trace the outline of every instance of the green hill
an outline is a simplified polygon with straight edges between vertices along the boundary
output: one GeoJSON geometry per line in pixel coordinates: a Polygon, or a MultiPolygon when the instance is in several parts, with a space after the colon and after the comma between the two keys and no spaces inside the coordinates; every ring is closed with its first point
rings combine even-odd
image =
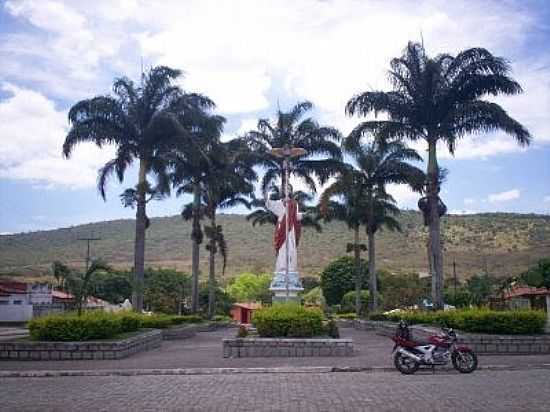
{"type": "MultiPolygon", "coordinates": [[[[517,274],[539,258],[550,255],[550,216],[495,213],[475,215],[446,217],[443,222],[446,272],[447,276],[452,276],[452,261],[456,259],[458,276],[462,277],[486,270],[491,274],[502,276],[517,274]]],[[[131,267],[133,260],[134,220],[116,220],[46,231],[0,236],[0,273],[38,277],[46,273],[52,261],[59,260],[75,265],[84,265],[85,243],[76,239],[93,233],[103,239],[92,245],[93,256],[102,258],[116,267],[131,267]]],[[[243,271],[270,272],[274,263],[271,226],[254,227],[241,215],[221,215],[218,222],[223,225],[229,249],[227,277],[243,271]]],[[[377,247],[378,267],[395,271],[427,272],[426,248],[427,232],[423,226],[420,213],[406,211],[400,216],[403,233],[379,232],[377,247]]],[[[151,228],[147,232],[146,265],[156,267],[172,267],[189,272],[191,259],[190,225],[178,216],[151,219],[151,228]]],[[[352,241],[352,234],[343,224],[336,222],[324,226],[323,234],[306,228],[299,250],[299,263],[301,275],[315,275],[332,259],[345,254],[346,243],[352,241]]],[[[203,245],[201,259],[202,271],[206,273],[207,254],[203,245]]]]}

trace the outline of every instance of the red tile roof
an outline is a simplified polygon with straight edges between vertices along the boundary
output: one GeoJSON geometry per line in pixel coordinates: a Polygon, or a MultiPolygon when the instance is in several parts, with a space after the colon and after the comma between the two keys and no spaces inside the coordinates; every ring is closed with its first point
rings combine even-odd
{"type": "Polygon", "coordinates": [[[26,294],[27,292],[27,283],[14,281],[9,281],[5,280],[7,281],[0,281],[0,291],[10,294],[26,294]]]}
{"type": "Polygon", "coordinates": [[[510,299],[516,297],[542,296],[550,295],[550,289],[546,288],[539,288],[533,287],[524,286],[520,287],[516,287],[504,293],[504,299],[510,299]]]}
{"type": "Polygon", "coordinates": [[[250,310],[256,310],[262,308],[262,304],[260,303],[236,303],[232,306],[234,306],[250,310]]]}
{"type": "Polygon", "coordinates": [[[74,296],[72,294],[57,290],[53,290],[52,293],[52,299],[55,301],[72,301],[74,300],[74,296]]]}

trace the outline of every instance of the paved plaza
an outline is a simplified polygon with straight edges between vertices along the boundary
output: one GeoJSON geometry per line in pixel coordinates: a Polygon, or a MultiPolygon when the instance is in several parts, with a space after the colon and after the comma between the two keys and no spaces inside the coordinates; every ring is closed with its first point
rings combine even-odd
{"type": "MultiPolygon", "coordinates": [[[[119,360],[81,361],[0,361],[0,371],[13,370],[73,370],[108,369],[115,370],[138,369],[204,368],[239,368],[305,366],[352,367],[356,368],[375,367],[384,367],[393,368],[390,354],[394,343],[388,338],[377,335],[373,332],[357,331],[351,328],[340,328],[341,337],[354,338],[355,356],[351,357],[266,358],[222,358],[222,337],[234,337],[237,331],[234,327],[210,332],[199,333],[191,339],[170,341],[163,341],[161,348],[139,353],[128,358],[119,360]]],[[[550,364],[550,355],[486,356],[479,356],[480,366],[495,365],[502,365],[516,367],[526,367],[530,365],[550,364]]]]}
{"type": "Polygon", "coordinates": [[[391,340],[373,333],[342,328],[341,335],[355,339],[356,356],[344,358],[260,358],[222,359],[221,338],[235,335],[236,329],[226,329],[198,334],[189,340],[164,341],[161,348],[120,360],[100,361],[0,362],[0,374],[54,375],[50,377],[0,377],[0,410],[13,411],[127,410],[240,411],[397,411],[455,410],[474,411],[536,411],[548,410],[550,402],[550,356],[480,356],[480,367],[500,366],[504,368],[492,370],[482,369],[468,376],[436,368],[435,374],[425,370],[413,376],[404,376],[393,369],[390,356],[391,340]],[[302,368],[279,373],[249,373],[248,368],[285,368],[302,368]],[[369,372],[330,372],[322,367],[351,368],[375,368],[369,372]],[[213,372],[203,368],[238,368],[242,373],[213,372]],[[190,375],[173,374],[178,369],[199,368],[190,375]],[[77,376],[63,376],[64,370],[77,376]],[[310,373],[301,373],[308,368],[310,373]]]}
{"type": "Polygon", "coordinates": [[[0,378],[0,411],[146,411],[150,410],[207,411],[441,411],[547,411],[550,404],[550,370],[533,370],[528,371],[479,371],[471,375],[449,374],[421,374],[410,376],[387,372],[370,373],[278,374],[245,374],[178,376],[131,376],[27,378],[0,378]]]}

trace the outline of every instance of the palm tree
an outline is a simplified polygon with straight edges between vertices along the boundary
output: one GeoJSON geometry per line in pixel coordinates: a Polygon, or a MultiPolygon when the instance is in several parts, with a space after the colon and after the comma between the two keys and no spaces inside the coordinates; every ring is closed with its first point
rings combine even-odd
{"type": "Polygon", "coordinates": [[[197,312],[199,308],[199,263],[200,245],[203,240],[203,233],[201,225],[202,216],[200,211],[201,199],[201,184],[205,179],[211,164],[207,154],[219,143],[225,120],[222,116],[212,115],[209,110],[214,108],[214,103],[204,97],[196,95],[195,104],[179,113],[178,119],[180,123],[189,133],[190,139],[182,140],[171,155],[173,170],[171,177],[172,183],[175,187],[189,187],[194,200],[190,208],[183,208],[182,217],[186,220],[192,220],[191,238],[192,242],[192,311],[197,312]]]}
{"type": "Polygon", "coordinates": [[[277,179],[281,179],[281,193],[285,185],[283,169],[283,160],[270,153],[271,149],[287,145],[293,147],[300,147],[306,150],[306,154],[294,159],[290,173],[302,180],[315,193],[316,186],[313,176],[317,177],[322,184],[336,171],[342,157],[341,150],[338,144],[341,138],[340,132],[336,129],[331,127],[321,127],[316,121],[311,118],[302,119],[306,112],[312,109],[313,105],[306,101],[297,104],[288,112],[277,111],[277,119],[273,122],[268,119],[259,119],[257,126],[257,130],[251,131],[246,134],[245,138],[252,150],[259,155],[258,163],[265,168],[265,174],[262,179],[261,186],[263,193],[277,179]]]}
{"type": "Polygon", "coordinates": [[[514,95],[522,92],[520,85],[510,77],[510,66],[503,58],[494,56],[484,48],[473,48],[462,51],[456,55],[441,54],[433,58],[428,56],[421,44],[409,42],[402,56],[391,61],[389,75],[394,90],[389,92],[369,91],[355,96],[346,104],[347,115],[387,114],[387,119],[366,121],[357,126],[349,137],[357,142],[364,134],[372,134],[383,140],[408,139],[414,141],[423,139],[428,145],[428,158],[426,190],[428,201],[425,213],[428,218],[430,242],[434,265],[432,288],[433,302],[436,308],[443,308],[443,259],[441,249],[439,205],[439,170],[436,151],[438,141],[446,144],[450,152],[454,153],[458,139],[472,133],[482,133],[501,130],[515,138],[520,145],[527,145],[530,141],[530,134],[521,124],[512,118],[496,103],[483,99],[490,95],[514,95]]]}
{"type": "Polygon", "coordinates": [[[93,278],[96,273],[101,272],[109,272],[111,269],[107,264],[100,260],[93,260],[89,268],[83,273],[74,272],[69,270],[66,280],[68,290],[73,294],[76,304],[78,315],[79,317],[81,314],[83,305],[92,292],[93,286],[93,278]]]}
{"type": "MultiPolygon", "coordinates": [[[[252,167],[253,162],[245,142],[239,139],[235,139],[226,143],[220,143],[211,146],[210,153],[203,152],[208,158],[210,166],[200,182],[200,206],[198,210],[199,219],[204,217],[209,220],[209,225],[205,227],[205,234],[209,240],[206,248],[209,253],[209,294],[208,315],[210,319],[215,313],[215,306],[216,276],[215,257],[219,250],[223,260],[222,276],[225,271],[227,252],[227,244],[223,235],[223,227],[217,223],[216,217],[218,210],[236,206],[240,204],[250,208],[249,201],[244,197],[252,195],[254,188],[253,182],[257,181],[257,176],[252,167]]],[[[193,217],[194,202],[187,205],[182,213],[184,217],[193,217]]],[[[190,193],[195,187],[190,183],[179,186],[178,193],[190,193]]]]}
{"type": "Polygon", "coordinates": [[[360,295],[362,287],[363,279],[361,259],[361,252],[366,250],[366,245],[360,242],[360,227],[366,223],[366,213],[365,192],[362,182],[362,177],[360,173],[351,167],[347,167],[338,174],[334,183],[327,187],[320,197],[319,204],[320,213],[327,222],[335,219],[345,222],[350,230],[354,231],[354,239],[353,243],[348,243],[346,247],[346,252],[354,251],[355,281],[356,298],[355,303],[356,313],[359,317],[362,311],[360,295]]]}
{"type": "MultiPolygon", "coordinates": [[[[313,227],[318,233],[322,232],[322,227],[319,222],[320,218],[316,207],[307,206],[307,203],[313,201],[313,196],[312,195],[302,191],[298,191],[292,194],[292,196],[298,203],[299,210],[304,212],[301,222],[302,227],[313,227]]],[[[265,200],[256,198],[255,196],[252,196],[251,207],[258,208],[246,216],[246,219],[251,222],[253,226],[267,224],[276,225],[278,219],[276,215],[266,207],[265,200]]],[[[271,188],[271,192],[275,198],[280,199],[281,197],[281,193],[279,187],[274,184],[271,188]]]]}
{"type": "Polygon", "coordinates": [[[364,249],[364,245],[359,244],[359,227],[364,224],[368,240],[369,264],[369,312],[378,310],[377,293],[378,291],[376,273],[375,234],[383,227],[393,230],[400,230],[399,222],[394,218],[400,213],[392,196],[387,193],[386,188],[388,184],[406,184],[418,190],[425,176],[422,171],[407,162],[421,160],[418,154],[413,150],[398,142],[381,142],[375,141],[367,145],[353,144],[346,148],[356,167],[350,166],[343,173],[339,175],[336,181],[326,189],[321,198],[321,205],[326,211],[326,206],[331,197],[338,196],[344,200],[343,204],[334,201],[330,209],[335,217],[345,221],[355,232],[354,243],[352,247],[348,246],[348,251],[354,250],[356,263],[356,311],[360,314],[360,289],[361,285],[360,268],[360,251],[364,249]]]}
{"type": "Polygon", "coordinates": [[[122,183],[126,170],[135,162],[139,162],[138,182],[135,188],[126,190],[122,196],[123,204],[136,207],[136,224],[134,262],[135,280],[133,298],[133,309],[141,312],[143,305],[143,286],[145,243],[145,233],[149,223],[146,213],[146,206],[149,201],[164,196],[169,190],[166,156],[182,131],[174,113],[186,106],[189,95],[184,95],[174,81],[181,75],[180,71],[163,66],[157,66],[143,74],[140,85],[125,77],[114,80],[113,88],[114,96],[98,96],[78,102],[70,109],[68,117],[71,127],[63,146],[63,155],[68,158],[77,144],[84,142],[92,142],[99,146],[112,145],[116,147],[116,157],[105,164],[99,172],[98,188],[102,197],[106,199],[105,188],[107,180],[114,174],[122,183]],[[148,180],[149,175],[156,177],[156,185],[152,186],[148,180]]]}

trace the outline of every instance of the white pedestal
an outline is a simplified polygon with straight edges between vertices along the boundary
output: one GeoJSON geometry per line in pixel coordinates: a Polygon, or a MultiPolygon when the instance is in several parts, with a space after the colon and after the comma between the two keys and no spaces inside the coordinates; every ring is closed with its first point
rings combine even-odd
{"type": "Polygon", "coordinates": [[[283,303],[288,301],[299,302],[300,300],[298,293],[304,290],[302,286],[297,272],[288,272],[288,287],[287,284],[287,277],[285,272],[275,272],[270,286],[270,290],[274,294],[272,299],[273,303],[283,303]]]}

